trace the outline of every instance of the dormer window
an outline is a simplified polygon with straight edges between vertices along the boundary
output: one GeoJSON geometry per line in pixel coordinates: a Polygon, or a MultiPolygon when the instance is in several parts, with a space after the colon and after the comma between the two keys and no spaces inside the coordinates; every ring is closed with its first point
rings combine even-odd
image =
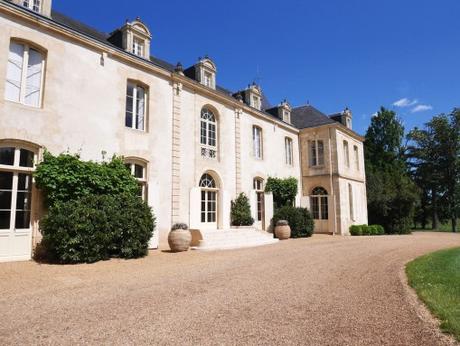
{"type": "Polygon", "coordinates": [[[292,122],[290,120],[290,112],[289,112],[285,110],[283,112],[283,121],[288,123],[292,122]]]}
{"type": "Polygon", "coordinates": [[[41,5],[41,0],[24,0],[23,2],[23,6],[30,9],[31,10],[35,12],[40,13],[41,5]]]}
{"type": "Polygon", "coordinates": [[[194,65],[184,71],[185,75],[190,78],[209,88],[216,89],[216,73],[217,71],[216,66],[213,62],[208,56],[204,58],[199,58],[199,61],[194,65]]]}
{"type": "Polygon", "coordinates": [[[253,95],[252,98],[252,102],[251,106],[259,110],[261,110],[261,104],[260,97],[259,97],[255,95],[253,95]]]}
{"type": "Polygon", "coordinates": [[[145,53],[144,55],[145,47],[144,40],[134,37],[133,40],[133,49],[132,53],[138,56],[143,57],[144,57],[145,53]]]}
{"type": "Polygon", "coordinates": [[[128,52],[144,59],[150,59],[150,50],[151,34],[149,30],[145,24],[138,18],[131,22],[127,22],[124,26],[114,31],[110,36],[108,40],[113,44],[123,49],[128,52]]]}

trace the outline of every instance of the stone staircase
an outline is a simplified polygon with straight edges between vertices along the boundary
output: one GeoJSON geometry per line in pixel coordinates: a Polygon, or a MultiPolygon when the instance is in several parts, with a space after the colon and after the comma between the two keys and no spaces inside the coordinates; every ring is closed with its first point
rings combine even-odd
{"type": "Polygon", "coordinates": [[[278,239],[273,238],[273,234],[258,230],[254,228],[245,228],[243,229],[213,230],[204,230],[200,231],[202,238],[197,246],[191,248],[195,250],[207,251],[220,250],[226,250],[244,248],[254,247],[278,243],[278,239]]]}

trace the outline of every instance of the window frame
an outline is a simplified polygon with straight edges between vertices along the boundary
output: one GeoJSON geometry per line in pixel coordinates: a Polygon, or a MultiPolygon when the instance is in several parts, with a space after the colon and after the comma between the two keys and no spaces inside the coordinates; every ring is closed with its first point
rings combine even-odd
{"type": "Polygon", "coordinates": [[[348,183],[348,189],[349,207],[349,214],[350,220],[355,221],[354,195],[352,183],[348,183]]]}
{"type": "Polygon", "coordinates": [[[37,13],[41,13],[42,4],[42,0],[23,0],[22,2],[22,6],[29,9],[30,10],[37,13]]]}
{"type": "Polygon", "coordinates": [[[145,40],[135,35],[133,35],[132,40],[132,53],[137,56],[140,57],[144,58],[145,56],[146,48],[146,44],[145,40]]]}
{"type": "Polygon", "coordinates": [[[347,140],[343,140],[343,146],[344,158],[345,164],[347,168],[350,168],[350,159],[349,148],[349,144],[347,140]]]}
{"type": "Polygon", "coordinates": [[[10,203],[11,209],[3,209],[0,211],[8,211],[10,214],[9,229],[0,229],[0,234],[7,234],[13,232],[17,234],[25,233],[29,233],[32,227],[33,194],[33,177],[32,175],[35,170],[38,158],[37,150],[35,150],[27,146],[11,143],[0,144],[0,149],[6,148],[10,148],[14,149],[13,163],[12,165],[6,164],[0,164],[0,172],[12,173],[11,189],[2,189],[3,192],[11,192],[11,198],[10,203]],[[29,224],[27,228],[16,228],[18,210],[29,213],[29,224]],[[29,193],[29,209],[19,209],[17,204],[19,193],[29,193]],[[31,166],[25,166],[20,164],[22,149],[33,155],[31,166]],[[19,183],[20,175],[28,176],[30,185],[28,189],[19,190],[19,183]]]}
{"type": "Polygon", "coordinates": [[[360,164],[359,149],[357,145],[354,145],[354,155],[355,163],[355,167],[357,171],[360,171],[360,164]]]}
{"type": "Polygon", "coordinates": [[[329,196],[327,190],[322,187],[318,186],[313,189],[310,197],[310,207],[312,214],[314,220],[323,221],[329,220],[329,196]]]}
{"type": "Polygon", "coordinates": [[[254,125],[253,125],[252,129],[253,149],[253,157],[258,160],[263,160],[264,156],[263,137],[263,130],[260,126],[254,125]]]}
{"type": "Polygon", "coordinates": [[[131,174],[137,181],[140,188],[141,188],[139,196],[143,201],[148,202],[148,163],[137,159],[129,158],[124,160],[125,166],[130,170],[131,174]],[[142,167],[142,177],[136,177],[136,167],[142,167]]]}
{"type": "Polygon", "coordinates": [[[44,90],[45,82],[45,77],[47,54],[46,50],[32,43],[20,39],[12,38],[9,45],[7,61],[4,97],[6,101],[23,105],[27,107],[35,108],[39,109],[43,107],[44,90]],[[8,73],[10,60],[11,46],[13,43],[23,47],[22,60],[22,64],[20,74],[19,96],[18,100],[14,100],[7,97],[7,88],[6,84],[9,82],[8,73]],[[41,72],[39,86],[38,104],[36,105],[26,103],[27,79],[28,70],[30,58],[30,49],[34,50],[41,55],[41,72]]]}
{"type": "Polygon", "coordinates": [[[288,137],[285,137],[285,161],[286,165],[291,166],[295,165],[294,164],[294,160],[293,142],[292,138],[288,137]]]}
{"type": "Polygon", "coordinates": [[[319,168],[324,167],[325,163],[325,149],[324,140],[320,139],[309,140],[309,148],[308,152],[309,158],[309,167],[314,168],[319,168]],[[320,151],[320,143],[322,148],[320,151]],[[313,148],[314,150],[314,156],[313,153],[313,148]]]}
{"type": "Polygon", "coordinates": [[[148,132],[148,125],[149,103],[149,87],[143,83],[133,80],[128,80],[127,83],[125,97],[125,127],[130,129],[142,132],[148,132]],[[139,91],[138,89],[142,89],[144,94],[143,103],[144,107],[143,112],[143,124],[142,128],[138,128],[139,124],[138,104],[137,99],[139,91]],[[127,119],[128,113],[131,113],[131,126],[127,126],[127,119]],[[128,101],[130,97],[132,100],[132,107],[131,111],[128,111],[128,101]],[[133,92],[132,96],[129,95],[129,89],[131,85],[133,92]]]}
{"type": "Polygon", "coordinates": [[[200,125],[199,129],[200,133],[200,139],[201,157],[208,159],[218,160],[218,142],[219,138],[218,127],[218,117],[216,116],[216,112],[208,107],[202,107],[200,114],[200,125]]]}

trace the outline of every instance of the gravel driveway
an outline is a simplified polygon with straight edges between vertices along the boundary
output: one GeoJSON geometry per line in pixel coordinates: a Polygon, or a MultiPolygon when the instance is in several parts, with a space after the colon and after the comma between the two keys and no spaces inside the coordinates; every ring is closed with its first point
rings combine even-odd
{"type": "Polygon", "coordinates": [[[145,259],[130,261],[115,260],[92,265],[62,266],[39,265],[32,262],[0,264],[0,345],[61,344],[241,345],[245,344],[272,345],[285,344],[308,345],[447,345],[451,339],[442,336],[404,283],[403,267],[406,262],[422,254],[446,247],[460,246],[460,235],[433,233],[417,233],[411,236],[363,238],[316,236],[312,239],[291,240],[260,248],[207,253],[197,252],[174,254],[157,251],[145,259]]]}

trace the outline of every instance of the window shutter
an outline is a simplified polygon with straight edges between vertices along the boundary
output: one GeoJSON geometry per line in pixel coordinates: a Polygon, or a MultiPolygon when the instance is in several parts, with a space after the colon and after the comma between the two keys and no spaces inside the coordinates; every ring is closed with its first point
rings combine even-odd
{"type": "Polygon", "coordinates": [[[38,107],[40,104],[40,93],[41,87],[42,73],[43,55],[39,52],[33,49],[29,49],[29,57],[27,69],[26,83],[25,100],[25,104],[38,107]]]}
{"type": "Polygon", "coordinates": [[[18,102],[20,101],[21,85],[22,73],[24,58],[24,45],[19,44],[14,42],[11,42],[10,46],[8,62],[6,83],[5,94],[5,98],[8,100],[18,102]]]}

